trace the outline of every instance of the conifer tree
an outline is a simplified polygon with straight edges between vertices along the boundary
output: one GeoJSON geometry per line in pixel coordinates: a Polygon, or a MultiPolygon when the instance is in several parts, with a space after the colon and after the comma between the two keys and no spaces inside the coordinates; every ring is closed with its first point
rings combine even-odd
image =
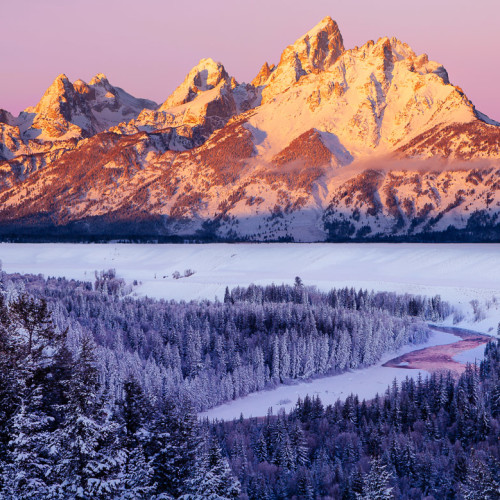
{"type": "Polygon", "coordinates": [[[363,480],[363,493],[357,495],[357,500],[388,500],[394,498],[392,491],[394,489],[389,485],[391,478],[391,474],[387,471],[387,467],[378,459],[372,459],[371,468],[368,474],[365,474],[363,480]]]}
{"type": "Polygon", "coordinates": [[[197,415],[190,401],[186,398],[178,405],[170,398],[166,398],[161,414],[157,417],[154,425],[155,441],[152,445],[153,458],[152,465],[154,471],[153,480],[156,484],[156,493],[161,494],[167,494],[177,497],[186,492],[186,484],[194,467],[200,450],[201,440],[197,415]]]}
{"type": "Polygon", "coordinates": [[[112,418],[111,409],[107,408],[100,393],[99,377],[96,364],[95,345],[93,339],[85,335],[81,341],[79,353],[74,366],[69,391],[69,399],[65,422],[62,426],[60,434],[60,447],[63,451],[60,461],[61,465],[60,470],[61,482],[55,493],[65,498],[90,498],[103,499],[110,498],[122,488],[120,472],[124,457],[117,442],[119,426],[112,418]]]}
{"type": "MultiPolygon", "coordinates": [[[[1,355],[4,381],[10,380],[13,384],[12,388],[18,392],[15,398],[3,392],[2,405],[10,403],[15,406],[5,409],[11,416],[3,421],[3,429],[10,438],[8,451],[4,449],[4,466],[2,472],[2,485],[6,496],[11,495],[15,498],[31,498],[37,495],[49,495],[52,485],[58,481],[57,471],[61,448],[57,433],[58,427],[66,412],[66,400],[65,393],[71,372],[71,358],[65,346],[65,335],[55,333],[45,302],[39,302],[22,296],[12,304],[9,312],[16,320],[8,323],[3,317],[0,336],[1,340],[1,355]]],[[[5,304],[1,303],[0,308],[6,313],[5,304]]]]}
{"type": "Polygon", "coordinates": [[[132,500],[136,499],[149,498],[154,490],[152,460],[146,456],[145,450],[151,437],[146,420],[149,415],[148,405],[143,392],[135,377],[129,376],[123,385],[124,397],[120,404],[121,428],[121,446],[124,452],[121,474],[123,491],[120,498],[132,500]]]}
{"type": "Polygon", "coordinates": [[[219,447],[215,439],[210,439],[205,447],[205,451],[197,461],[192,477],[188,481],[190,492],[182,497],[184,500],[228,500],[238,498],[240,493],[240,486],[239,482],[233,475],[227,461],[222,455],[219,447]]]}

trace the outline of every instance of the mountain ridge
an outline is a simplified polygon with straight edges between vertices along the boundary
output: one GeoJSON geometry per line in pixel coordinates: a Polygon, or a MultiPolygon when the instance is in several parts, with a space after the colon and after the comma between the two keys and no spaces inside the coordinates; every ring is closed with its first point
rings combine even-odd
{"type": "MultiPolygon", "coordinates": [[[[88,84],[80,80],[73,83],[60,74],[36,106],[16,117],[0,110],[0,233],[38,224],[59,228],[94,218],[125,221],[152,220],[150,234],[264,241],[280,239],[306,241],[427,237],[432,234],[469,231],[467,239],[479,239],[487,227],[488,239],[500,237],[499,222],[500,126],[476,109],[460,88],[452,85],[445,68],[397,39],[386,37],[346,50],[338,25],[328,17],[284,50],[277,66],[265,63],[250,84],[238,83],[219,62],[203,58],[161,105],[131,96],[99,74],[88,84]],[[429,174],[429,160],[433,161],[434,174],[429,174]]],[[[112,222],[100,232],[113,234],[112,222]]]]}

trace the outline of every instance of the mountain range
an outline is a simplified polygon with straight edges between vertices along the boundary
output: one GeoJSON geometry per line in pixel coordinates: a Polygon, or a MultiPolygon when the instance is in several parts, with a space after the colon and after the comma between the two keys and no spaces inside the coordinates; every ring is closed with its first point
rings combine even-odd
{"type": "Polygon", "coordinates": [[[446,68],[395,38],[383,38],[346,50],[337,23],[328,17],[283,51],[278,64],[265,63],[251,83],[238,83],[219,62],[203,58],[162,104],[132,96],[98,73],[89,83],[59,75],[36,106],[25,109],[18,117],[0,109],[0,237],[5,238],[112,238],[280,241],[500,241],[500,124],[478,111],[462,90],[451,83],[446,68]]]}

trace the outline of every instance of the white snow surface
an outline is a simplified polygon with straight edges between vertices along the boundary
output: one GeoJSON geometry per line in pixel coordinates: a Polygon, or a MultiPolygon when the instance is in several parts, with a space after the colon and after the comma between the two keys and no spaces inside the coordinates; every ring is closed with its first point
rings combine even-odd
{"type": "Polygon", "coordinates": [[[115,268],[118,275],[129,281],[138,280],[141,284],[134,289],[134,293],[158,298],[186,300],[223,298],[225,287],[246,286],[250,284],[293,283],[295,276],[300,276],[306,285],[314,285],[323,290],[344,286],[427,295],[440,294],[443,299],[462,309],[465,316],[462,326],[472,319],[467,316],[471,313],[470,301],[476,298],[482,305],[487,318],[496,316],[496,322],[484,320],[473,325],[473,330],[486,332],[500,321],[500,244],[331,244],[325,243],[303,244],[287,243],[265,244],[110,244],[27,244],[1,243],[0,256],[5,271],[41,274],[94,281],[94,271],[115,268]],[[194,275],[176,280],[171,277],[176,270],[182,273],[189,268],[195,271],[194,275]]]}
{"type": "MultiPolygon", "coordinates": [[[[246,286],[250,284],[293,283],[295,276],[300,276],[306,285],[314,285],[323,290],[344,286],[431,296],[437,294],[455,306],[464,317],[456,326],[486,333],[495,333],[500,319],[500,244],[331,244],[325,243],[303,244],[184,244],[4,244],[0,245],[0,259],[6,272],[32,273],[94,281],[94,270],[116,269],[118,275],[129,282],[138,281],[133,294],[167,299],[188,300],[223,298],[225,287],[246,286]],[[483,312],[481,321],[475,321],[470,300],[477,300],[483,312]],[[195,272],[192,276],[174,279],[172,275],[176,270],[182,275],[189,268],[195,272]]],[[[394,378],[401,380],[408,376],[416,377],[419,371],[380,367],[387,360],[415,349],[459,341],[458,337],[436,331],[428,344],[405,347],[397,353],[389,354],[376,366],[356,371],[253,394],[202,414],[211,418],[232,418],[265,415],[272,405],[274,413],[281,408],[291,409],[299,396],[319,394],[326,404],[353,393],[365,399],[384,392],[394,378]]],[[[483,358],[484,346],[455,356],[456,361],[465,362],[483,358]]],[[[451,316],[444,324],[454,325],[451,316]]]]}
{"type": "Polygon", "coordinates": [[[304,399],[306,395],[312,396],[319,396],[324,405],[333,404],[339,399],[343,400],[351,394],[357,394],[360,400],[374,398],[376,394],[383,395],[385,391],[392,383],[394,379],[401,381],[408,377],[416,378],[420,372],[424,379],[428,372],[421,370],[381,367],[382,364],[395,357],[422,348],[453,343],[462,340],[458,337],[451,334],[434,331],[428,342],[415,346],[410,344],[395,352],[386,354],[377,365],[367,368],[332,376],[314,379],[314,380],[293,385],[282,385],[274,389],[251,394],[247,396],[213,408],[200,414],[202,418],[225,420],[238,419],[242,413],[247,418],[265,416],[270,407],[275,415],[282,409],[288,411],[294,408],[299,397],[304,399]]]}

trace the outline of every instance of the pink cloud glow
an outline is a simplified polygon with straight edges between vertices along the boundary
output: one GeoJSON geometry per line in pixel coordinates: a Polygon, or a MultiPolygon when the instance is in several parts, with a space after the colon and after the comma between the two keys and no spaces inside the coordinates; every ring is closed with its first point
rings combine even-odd
{"type": "Polygon", "coordinates": [[[460,86],[479,110],[500,121],[500,56],[497,25],[500,18],[500,2],[496,0],[420,0],[416,3],[397,0],[359,0],[355,2],[324,0],[192,0],[188,2],[157,0],[89,0],[82,2],[63,0],[7,0],[1,2],[2,40],[0,47],[0,107],[15,113],[37,102],[56,76],[63,72],[73,81],[79,78],[89,81],[95,73],[104,72],[111,82],[137,96],[163,102],[200,58],[211,57],[223,63],[229,73],[239,81],[251,81],[264,61],[277,63],[282,50],[328,14],[338,22],[347,48],[384,36],[395,36],[406,42],[418,53],[424,52],[447,68],[452,83],[460,86]]]}

